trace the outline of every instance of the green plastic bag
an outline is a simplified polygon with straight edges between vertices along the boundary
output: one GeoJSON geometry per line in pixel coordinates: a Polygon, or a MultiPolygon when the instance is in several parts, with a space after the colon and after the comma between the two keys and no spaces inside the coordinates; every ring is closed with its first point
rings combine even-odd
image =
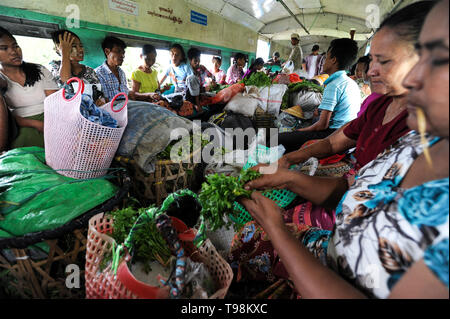
{"type": "Polygon", "coordinates": [[[59,174],[45,164],[45,153],[43,148],[35,147],[13,149],[0,157],[0,238],[20,237],[26,234],[42,231],[55,229],[69,222],[113,197],[117,191],[117,187],[107,180],[108,177],[86,180],[76,180],[59,174]]]}

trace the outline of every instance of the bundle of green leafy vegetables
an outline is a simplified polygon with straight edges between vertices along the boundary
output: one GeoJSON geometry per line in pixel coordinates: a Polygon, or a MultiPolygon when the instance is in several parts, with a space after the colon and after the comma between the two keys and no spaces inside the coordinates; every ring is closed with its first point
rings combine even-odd
{"type": "Polygon", "coordinates": [[[230,221],[225,221],[225,216],[235,213],[233,207],[236,200],[240,197],[250,198],[252,191],[245,190],[244,185],[252,180],[259,178],[262,175],[258,172],[250,169],[242,170],[239,177],[227,176],[223,174],[215,174],[207,176],[207,181],[203,183],[201,192],[199,194],[199,201],[202,207],[201,214],[206,221],[208,221],[210,230],[213,231],[217,230],[224,226],[229,229],[232,224],[230,221]]]}
{"type": "Polygon", "coordinates": [[[309,81],[305,80],[301,81],[303,82],[295,83],[291,83],[288,87],[290,93],[292,93],[305,90],[319,93],[323,93],[324,89],[324,88],[309,81]]]}
{"type": "MultiPolygon", "coordinates": [[[[147,272],[151,271],[150,263],[154,261],[158,261],[163,264],[167,264],[172,255],[171,251],[166,242],[157,228],[154,222],[147,222],[137,229],[133,235],[133,262],[139,262],[143,263],[144,269],[147,272]]],[[[108,214],[114,219],[114,225],[111,237],[115,240],[117,244],[122,244],[128,236],[133,226],[141,214],[145,212],[148,208],[135,209],[134,207],[129,207],[111,212],[108,214]]],[[[112,260],[112,253],[111,253],[104,256],[99,269],[104,269],[108,263],[112,260]]]]}
{"type": "Polygon", "coordinates": [[[267,87],[272,85],[272,82],[269,76],[268,76],[263,72],[255,72],[248,78],[242,80],[241,83],[244,83],[246,87],[247,86],[255,86],[260,88],[263,87],[267,87]]]}

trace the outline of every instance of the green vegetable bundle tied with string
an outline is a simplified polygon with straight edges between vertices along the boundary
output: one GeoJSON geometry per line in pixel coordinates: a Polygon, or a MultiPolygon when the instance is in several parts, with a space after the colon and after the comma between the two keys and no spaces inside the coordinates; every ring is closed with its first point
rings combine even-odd
{"type": "Polygon", "coordinates": [[[233,203],[240,197],[250,198],[252,191],[248,191],[244,189],[245,184],[252,180],[259,178],[262,174],[253,170],[249,169],[242,171],[239,177],[228,176],[216,174],[207,177],[207,182],[203,183],[201,191],[199,195],[199,200],[202,207],[201,215],[209,224],[210,230],[214,231],[224,226],[228,228],[233,223],[224,221],[225,216],[233,212],[233,203]]]}

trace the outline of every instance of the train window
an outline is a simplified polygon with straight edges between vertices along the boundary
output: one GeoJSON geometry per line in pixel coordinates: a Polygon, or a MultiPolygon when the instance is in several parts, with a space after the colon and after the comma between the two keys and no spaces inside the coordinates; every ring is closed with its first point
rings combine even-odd
{"type": "MultiPolygon", "coordinates": [[[[143,62],[140,57],[142,47],[128,46],[125,51],[125,59],[123,64],[121,67],[126,74],[129,81],[129,85],[131,88],[131,75],[143,62]]],[[[153,68],[157,70],[158,74],[158,79],[161,80],[170,65],[170,59],[171,59],[169,50],[157,49],[157,57],[156,62],[153,68]]]]}
{"type": "Polygon", "coordinates": [[[165,72],[166,72],[169,67],[171,63],[171,55],[169,50],[158,50],[157,48],[157,57],[155,67],[158,71],[159,77],[163,77],[165,72]]]}
{"type": "Polygon", "coordinates": [[[122,69],[125,73],[127,77],[128,81],[128,85],[131,89],[132,86],[131,79],[132,72],[133,73],[141,63],[140,55],[141,51],[141,48],[137,47],[130,47],[128,46],[125,51],[125,58],[123,63],[121,67],[122,69]]]}
{"type": "Polygon", "coordinates": [[[217,55],[203,54],[201,56],[201,64],[205,66],[208,70],[210,70],[214,69],[214,66],[212,62],[213,57],[217,55]]]}
{"type": "Polygon", "coordinates": [[[256,57],[259,58],[263,58],[265,62],[266,61],[269,59],[270,51],[270,46],[268,42],[262,40],[258,40],[256,57]]]}
{"type": "Polygon", "coordinates": [[[56,59],[61,59],[54,50],[54,46],[50,36],[52,32],[58,29],[58,25],[51,23],[34,21],[20,18],[16,18],[0,15],[1,26],[7,29],[13,34],[22,50],[24,61],[43,65],[50,69],[49,62],[56,59]]]}
{"type": "Polygon", "coordinates": [[[368,55],[370,53],[371,43],[369,42],[366,47],[365,54],[366,55],[368,55]]]}
{"type": "Polygon", "coordinates": [[[54,45],[51,39],[14,35],[18,43],[22,50],[23,54],[23,60],[27,62],[33,63],[40,64],[44,66],[48,69],[50,69],[49,63],[54,60],[59,60],[61,59],[56,53],[54,49],[54,45]],[[40,48],[37,51],[36,48],[40,48]]]}

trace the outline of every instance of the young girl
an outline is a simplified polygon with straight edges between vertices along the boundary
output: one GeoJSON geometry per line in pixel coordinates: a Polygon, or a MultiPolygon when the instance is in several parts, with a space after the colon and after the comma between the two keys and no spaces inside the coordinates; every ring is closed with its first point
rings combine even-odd
{"type": "Polygon", "coordinates": [[[231,85],[235,84],[243,79],[244,73],[243,69],[246,63],[246,59],[245,55],[241,53],[237,53],[234,59],[234,64],[229,68],[227,72],[227,76],[226,80],[227,84],[231,85]]]}
{"type": "Polygon", "coordinates": [[[359,87],[360,87],[361,92],[361,96],[363,100],[367,98],[372,93],[371,91],[368,73],[370,64],[370,57],[368,56],[364,56],[358,59],[355,70],[355,75],[351,77],[351,78],[357,82],[359,87]]]}
{"type": "Polygon", "coordinates": [[[264,60],[261,58],[257,58],[259,59],[256,59],[247,71],[244,76],[244,79],[248,79],[254,73],[258,72],[264,68],[264,60]]]}
{"type": "Polygon", "coordinates": [[[186,81],[187,77],[193,74],[193,70],[187,63],[186,55],[181,45],[177,44],[173,44],[170,50],[171,55],[172,59],[172,63],[162,80],[160,81],[160,85],[165,81],[168,76],[170,77],[172,82],[175,86],[175,92],[184,92],[186,88],[186,81]]]}
{"type": "Polygon", "coordinates": [[[226,75],[224,71],[220,69],[220,68],[222,64],[222,59],[219,57],[213,57],[212,61],[214,66],[214,69],[210,72],[214,75],[215,81],[216,83],[222,85],[226,84],[226,75]]]}
{"type": "Polygon", "coordinates": [[[206,79],[208,76],[209,78],[213,77],[212,73],[207,70],[204,66],[200,64],[200,58],[201,54],[200,50],[195,48],[191,48],[188,53],[188,57],[191,69],[193,70],[193,74],[188,77],[186,83],[186,100],[192,103],[196,106],[197,111],[201,112],[200,101],[200,94],[205,91],[206,79]]]}
{"type": "Polygon", "coordinates": [[[44,99],[49,95],[54,93],[58,90],[58,86],[51,74],[46,68],[40,65],[29,63],[23,61],[22,51],[12,34],[4,28],[0,27],[0,71],[5,77],[8,83],[8,89],[5,95],[5,100],[12,113],[16,120],[19,127],[19,133],[16,139],[12,143],[12,148],[35,146],[44,147],[44,137],[43,133],[44,127],[44,99]]]}

